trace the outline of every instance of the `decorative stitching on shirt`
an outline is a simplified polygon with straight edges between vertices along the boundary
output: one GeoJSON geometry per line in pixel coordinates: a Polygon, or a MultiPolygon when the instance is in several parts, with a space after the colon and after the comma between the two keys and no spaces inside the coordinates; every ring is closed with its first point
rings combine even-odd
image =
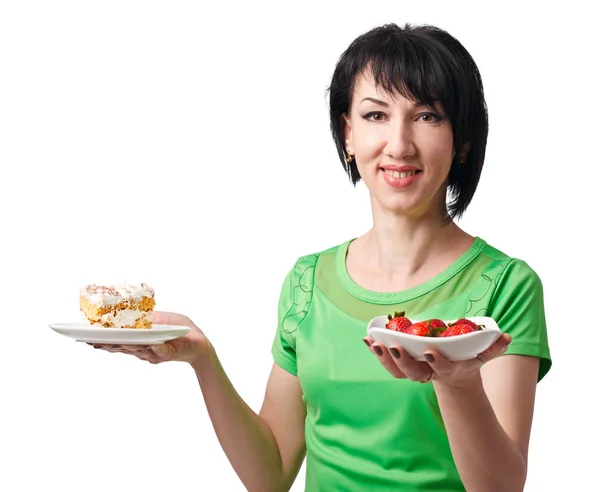
{"type": "MultiPolygon", "coordinates": [[[[499,271],[494,278],[493,278],[483,272],[480,278],[487,282],[485,290],[480,297],[473,299],[469,298],[465,316],[485,316],[487,313],[488,303],[481,307],[476,311],[472,313],[473,308],[477,308],[477,304],[481,303],[484,299],[489,298],[488,294],[492,288],[496,290],[498,283],[506,268],[507,264],[504,261],[498,265],[499,271]]],[[[479,283],[479,280],[476,285],[476,287],[479,283]]]]}
{"type": "Polygon", "coordinates": [[[293,286],[292,305],[283,318],[281,328],[284,333],[291,334],[295,332],[300,324],[306,317],[308,313],[312,299],[314,279],[315,266],[318,255],[311,255],[307,257],[304,257],[296,263],[294,270],[293,279],[297,278],[297,284],[293,286]]]}

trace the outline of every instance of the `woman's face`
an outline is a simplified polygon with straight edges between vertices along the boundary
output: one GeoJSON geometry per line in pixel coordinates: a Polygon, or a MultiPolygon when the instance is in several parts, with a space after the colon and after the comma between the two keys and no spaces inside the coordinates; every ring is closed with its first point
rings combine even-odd
{"type": "Polygon", "coordinates": [[[372,77],[361,75],[357,80],[349,113],[346,117],[345,139],[347,150],[354,155],[361,178],[369,189],[372,197],[383,208],[402,214],[419,216],[435,207],[439,207],[440,214],[445,209],[446,183],[454,153],[452,127],[441,106],[434,107],[422,106],[398,94],[391,96],[382,89],[376,86],[372,77]]]}

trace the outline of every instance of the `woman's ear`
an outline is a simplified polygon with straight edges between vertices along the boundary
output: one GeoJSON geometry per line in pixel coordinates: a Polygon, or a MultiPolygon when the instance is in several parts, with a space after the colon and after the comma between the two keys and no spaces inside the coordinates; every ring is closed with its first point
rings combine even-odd
{"type": "Polygon", "coordinates": [[[349,119],[346,114],[341,114],[341,123],[343,127],[344,139],[345,144],[346,152],[353,155],[354,153],[353,145],[352,140],[352,130],[351,125],[349,119]]]}

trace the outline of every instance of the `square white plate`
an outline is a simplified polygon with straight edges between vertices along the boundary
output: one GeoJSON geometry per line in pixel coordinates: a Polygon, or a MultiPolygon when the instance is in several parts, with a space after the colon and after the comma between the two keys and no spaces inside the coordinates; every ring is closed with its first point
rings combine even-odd
{"type": "Polygon", "coordinates": [[[169,340],[181,337],[189,332],[190,328],[185,326],[173,325],[155,324],[149,329],[111,328],[97,327],[91,326],[84,322],[77,322],[73,323],[57,323],[48,325],[56,332],[81,342],[104,344],[141,345],[159,344],[169,340]]]}

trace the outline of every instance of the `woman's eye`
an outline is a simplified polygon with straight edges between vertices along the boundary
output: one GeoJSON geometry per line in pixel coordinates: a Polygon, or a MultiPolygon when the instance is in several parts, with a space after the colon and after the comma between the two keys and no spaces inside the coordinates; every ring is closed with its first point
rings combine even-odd
{"type": "Polygon", "coordinates": [[[420,121],[429,122],[436,122],[442,120],[439,116],[434,113],[423,113],[418,117],[422,120],[420,121]]]}
{"type": "Polygon", "coordinates": [[[384,117],[384,114],[380,112],[370,112],[364,116],[365,119],[373,121],[383,121],[384,117]]]}

